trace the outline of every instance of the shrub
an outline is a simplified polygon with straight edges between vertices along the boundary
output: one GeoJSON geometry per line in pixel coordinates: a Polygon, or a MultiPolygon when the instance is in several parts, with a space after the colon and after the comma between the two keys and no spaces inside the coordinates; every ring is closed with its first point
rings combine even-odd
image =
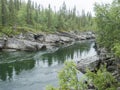
{"type": "Polygon", "coordinates": [[[78,76],[77,76],[80,71],[79,72],[76,68],[76,64],[72,61],[70,62],[65,62],[65,66],[63,68],[59,73],[58,78],[59,76],[59,87],[57,88],[51,87],[53,86],[49,86],[45,89],[48,90],[86,90],[88,89],[90,84],[94,84],[92,85],[99,90],[116,90],[116,88],[118,85],[117,81],[115,79],[112,75],[112,74],[108,72],[104,66],[101,66],[101,67],[96,73],[92,72],[89,70],[87,70],[87,72],[84,77],[86,77],[86,78],[82,78],[80,81],[78,78],[78,76]],[[87,79],[87,83],[82,82],[85,81],[87,79]]]}

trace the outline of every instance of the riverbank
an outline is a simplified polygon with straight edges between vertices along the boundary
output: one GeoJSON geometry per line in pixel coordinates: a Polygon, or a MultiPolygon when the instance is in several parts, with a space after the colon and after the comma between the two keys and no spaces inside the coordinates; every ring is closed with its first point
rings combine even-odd
{"type": "Polygon", "coordinates": [[[19,35],[15,35],[11,37],[5,36],[0,37],[0,51],[18,51],[16,50],[25,51],[38,51],[46,49],[49,50],[56,49],[60,47],[61,46],[66,46],[70,45],[74,42],[77,41],[81,41],[86,40],[95,39],[95,36],[93,32],[81,32],[83,33],[76,31],[72,31],[70,32],[58,32],[50,34],[44,33],[35,34],[28,32],[30,33],[26,32],[28,33],[20,33],[19,35]]]}
{"type": "Polygon", "coordinates": [[[95,70],[100,68],[100,65],[106,65],[107,71],[111,72],[114,77],[115,75],[115,77],[119,82],[120,80],[120,63],[119,59],[116,58],[113,54],[109,53],[104,49],[106,48],[100,48],[98,49],[97,50],[97,55],[84,59],[81,60],[77,62],[77,67],[81,72],[85,73],[87,68],[88,68],[93,72],[95,72],[95,70]]]}
{"type": "MultiPolygon", "coordinates": [[[[103,65],[106,67],[107,71],[111,73],[113,77],[118,81],[114,83],[119,83],[120,81],[120,62],[119,58],[115,57],[113,53],[109,53],[105,48],[97,46],[99,45],[97,43],[94,47],[96,48],[97,54],[96,56],[95,54],[95,56],[84,59],[77,62],[77,69],[81,71],[82,73],[86,73],[86,69],[90,69],[91,72],[95,72],[96,73],[99,68],[100,70],[100,66],[103,65]]],[[[120,90],[120,88],[119,86],[117,90],[120,90]]]]}
{"type": "Polygon", "coordinates": [[[118,82],[120,82],[120,62],[119,58],[118,58],[112,53],[108,51],[104,48],[99,48],[101,47],[97,46],[97,50],[99,57],[99,59],[97,63],[98,63],[97,68],[99,68],[101,64],[102,65],[106,65],[106,67],[107,71],[111,72],[113,76],[117,79],[118,82]]]}
{"type": "MultiPolygon", "coordinates": [[[[95,44],[94,48],[96,49],[97,53],[97,55],[84,59],[81,60],[77,62],[77,69],[83,73],[86,73],[86,70],[89,69],[89,70],[97,75],[97,71],[99,70],[101,66],[105,66],[106,70],[111,73],[114,78],[115,78],[115,82],[112,83],[118,85],[116,86],[116,90],[120,90],[120,85],[119,87],[120,83],[120,59],[115,57],[113,53],[109,53],[105,48],[97,46],[99,45],[97,44],[95,44]]],[[[93,87],[87,87],[93,90],[97,90],[93,87]]],[[[90,85],[94,86],[94,84],[90,83],[89,86],[92,86],[90,85]]]]}

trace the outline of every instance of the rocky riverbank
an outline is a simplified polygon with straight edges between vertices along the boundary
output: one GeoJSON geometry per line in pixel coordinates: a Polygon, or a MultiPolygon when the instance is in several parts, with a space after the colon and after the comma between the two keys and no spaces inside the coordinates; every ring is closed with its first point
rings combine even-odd
{"type": "Polygon", "coordinates": [[[108,53],[106,49],[104,48],[100,48],[97,46],[96,50],[98,54],[98,55],[84,59],[77,62],[77,66],[78,70],[79,70],[84,73],[86,73],[86,69],[88,68],[93,72],[97,72],[95,71],[99,69],[101,65],[106,65],[106,67],[107,71],[111,72],[113,76],[117,79],[118,82],[120,82],[120,59],[115,57],[113,54],[114,53],[108,53]]]}
{"type": "MultiPolygon", "coordinates": [[[[91,71],[96,73],[98,69],[99,69],[101,65],[105,65],[107,70],[108,71],[112,73],[112,74],[119,83],[120,81],[120,59],[115,57],[113,53],[108,53],[108,52],[105,48],[101,48],[97,46],[94,47],[96,47],[97,55],[95,56],[84,59],[81,60],[77,62],[77,69],[81,71],[82,73],[86,73],[86,69],[88,69],[89,67],[90,71],[91,71]]],[[[96,89],[92,87],[90,90],[93,89],[91,90],[96,90],[96,89]]],[[[117,87],[117,90],[120,90],[120,87],[117,87]]],[[[93,84],[92,86],[94,86],[93,84]]]]}
{"type": "Polygon", "coordinates": [[[20,50],[24,51],[22,50],[27,51],[37,51],[45,49],[51,49],[49,50],[55,49],[61,46],[67,46],[71,44],[76,41],[80,41],[84,40],[95,39],[95,36],[93,32],[83,32],[85,33],[78,32],[74,31],[76,32],[58,32],[50,34],[42,33],[37,34],[29,33],[21,33],[21,34],[10,37],[4,36],[0,37],[0,50],[3,51],[13,51],[20,50]]]}
{"type": "Polygon", "coordinates": [[[103,65],[105,64],[107,69],[107,71],[111,72],[114,77],[120,82],[120,59],[116,57],[115,57],[113,53],[109,53],[105,48],[98,48],[97,52],[98,50],[99,60],[97,61],[98,65],[104,64],[103,65]]]}

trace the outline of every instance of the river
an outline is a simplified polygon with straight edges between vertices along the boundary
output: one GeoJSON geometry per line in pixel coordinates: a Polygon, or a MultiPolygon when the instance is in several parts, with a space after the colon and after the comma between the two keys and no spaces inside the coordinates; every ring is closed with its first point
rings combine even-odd
{"type": "MultiPolygon", "coordinates": [[[[62,47],[56,51],[48,51],[30,52],[26,52],[22,51],[16,52],[0,52],[0,90],[45,90],[46,85],[50,85],[57,86],[58,84],[57,74],[59,70],[63,67],[63,64],[65,60],[72,60],[77,61],[81,59],[82,59],[96,55],[96,52],[94,48],[93,49],[94,43],[94,41],[85,41],[83,42],[78,42],[70,46],[66,47],[62,47]]],[[[81,75],[82,77],[82,72],[81,75]]]]}

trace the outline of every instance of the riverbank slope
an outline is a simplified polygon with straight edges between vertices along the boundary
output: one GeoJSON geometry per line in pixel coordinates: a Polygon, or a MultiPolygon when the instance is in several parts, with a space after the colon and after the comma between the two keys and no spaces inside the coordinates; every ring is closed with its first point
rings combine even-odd
{"type": "Polygon", "coordinates": [[[25,51],[37,51],[45,49],[50,49],[50,50],[54,48],[54,49],[64,45],[65,46],[67,46],[71,44],[76,41],[80,41],[84,40],[95,39],[95,35],[94,33],[89,31],[90,32],[84,32],[72,31],[70,32],[57,32],[48,34],[46,33],[41,33],[35,34],[30,32],[24,33],[21,32],[20,34],[12,36],[13,37],[9,37],[5,35],[4,34],[1,38],[0,36],[0,50],[3,51],[14,51],[18,50],[25,51]]]}

